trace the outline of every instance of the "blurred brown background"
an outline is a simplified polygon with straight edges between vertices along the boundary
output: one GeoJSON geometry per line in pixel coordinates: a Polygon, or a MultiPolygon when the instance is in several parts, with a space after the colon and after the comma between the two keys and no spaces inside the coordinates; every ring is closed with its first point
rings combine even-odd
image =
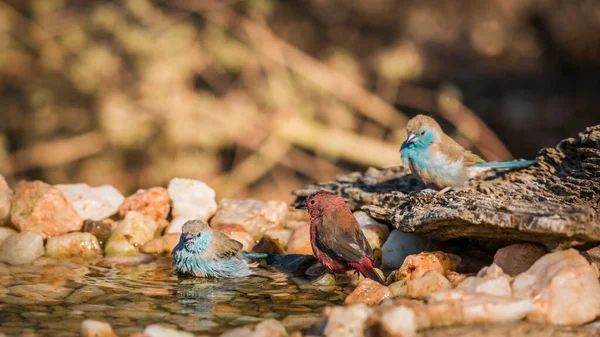
{"type": "Polygon", "coordinates": [[[456,140],[491,160],[536,156],[537,151],[600,121],[600,0],[512,0],[394,1],[390,0],[222,1],[145,1],[12,0],[0,2],[0,171],[13,183],[20,179],[41,179],[51,183],[84,182],[94,185],[111,184],[128,194],[140,187],[166,185],[173,176],[199,178],[215,188],[218,197],[250,197],[291,200],[290,191],[304,182],[333,179],[335,174],[368,167],[400,164],[398,149],[405,136],[404,122],[418,112],[435,116],[456,140]]]}

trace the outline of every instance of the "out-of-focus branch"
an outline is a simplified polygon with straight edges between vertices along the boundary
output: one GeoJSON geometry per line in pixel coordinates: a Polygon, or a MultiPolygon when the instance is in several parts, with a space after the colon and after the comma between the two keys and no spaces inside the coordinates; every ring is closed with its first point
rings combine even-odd
{"type": "Polygon", "coordinates": [[[333,159],[341,159],[367,166],[372,166],[381,167],[395,163],[400,164],[399,153],[399,147],[385,142],[359,135],[343,130],[327,127],[312,121],[297,118],[288,120],[280,130],[280,137],[293,144],[309,150],[321,153],[333,159]]]}
{"type": "MultiPolygon", "coordinates": [[[[233,20],[242,26],[245,32],[232,32],[241,39],[255,46],[257,52],[285,66],[309,80],[340,100],[349,104],[360,113],[372,119],[401,133],[405,132],[404,127],[407,121],[407,117],[379,97],[369,92],[345,76],[333,70],[329,67],[279,38],[266,27],[240,15],[228,8],[223,8],[219,11],[226,13],[233,20]]],[[[204,16],[215,25],[222,26],[222,22],[213,19],[205,12],[197,10],[193,2],[181,0],[170,4],[181,9],[197,12],[204,16]]]]}
{"type": "Polygon", "coordinates": [[[11,158],[12,168],[12,172],[5,172],[9,175],[40,167],[45,168],[58,166],[64,164],[100,153],[104,151],[108,143],[101,131],[95,131],[69,138],[50,141],[41,144],[37,144],[29,148],[21,150],[13,154],[11,158]]]}

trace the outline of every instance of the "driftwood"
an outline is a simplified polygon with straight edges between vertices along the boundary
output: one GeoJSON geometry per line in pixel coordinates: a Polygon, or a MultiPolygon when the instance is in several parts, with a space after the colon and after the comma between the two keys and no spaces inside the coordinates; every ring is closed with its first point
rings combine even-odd
{"type": "Polygon", "coordinates": [[[442,196],[422,185],[404,166],[380,169],[370,168],[363,174],[357,172],[337,177],[335,182],[318,183],[306,186],[293,192],[300,200],[317,189],[331,190],[341,196],[353,210],[363,209],[371,216],[405,232],[413,232],[434,240],[443,241],[459,237],[540,242],[551,248],[567,247],[600,241],[600,125],[588,128],[576,137],[564,140],[555,148],[547,148],[540,151],[537,164],[526,169],[490,173],[472,180],[462,188],[448,191],[442,196]]]}

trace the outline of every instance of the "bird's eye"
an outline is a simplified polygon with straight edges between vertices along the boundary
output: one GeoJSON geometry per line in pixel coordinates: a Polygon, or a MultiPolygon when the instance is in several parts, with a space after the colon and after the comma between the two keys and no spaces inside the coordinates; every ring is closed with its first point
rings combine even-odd
{"type": "Polygon", "coordinates": [[[426,131],[424,130],[420,132],[420,136],[421,136],[425,135],[426,131]]]}
{"type": "Polygon", "coordinates": [[[311,200],[310,203],[312,205],[316,204],[315,203],[315,200],[311,200]]]}

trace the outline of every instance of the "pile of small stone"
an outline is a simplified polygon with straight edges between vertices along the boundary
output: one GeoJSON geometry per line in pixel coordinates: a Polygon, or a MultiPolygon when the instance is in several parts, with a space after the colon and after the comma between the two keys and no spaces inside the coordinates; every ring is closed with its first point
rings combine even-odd
{"type": "MultiPolygon", "coordinates": [[[[167,188],[155,187],[140,190],[126,198],[112,186],[91,187],[85,184],[64,184],[52,186],[40,181],[20,181],[12,191],[4,178],[0,177],[0,260],[12,264],[27,264],[44,255],[49,257],[92,260],[104,258],[111,262],[120,261],[118,257],[141,256],[145,254],[169,254],[178,241],[182,226],[187,220],[196,219],[209,220],[212,227],[243,243],[245,251],[277,253],[312,254],[309,239],[308,220],[305,212],[295,210],[282,201],[269,201],[224,199],[217,204],[214,190],[201,181],[181,178],[172,179],[167,188]]],[[[370,236],[372,241],[381,241],[379,231],[370,236]]]]}
{"type": "Polygon", "coordinates": [[[600,283],[598,279],[598,269],[576,250],[572,249],[540,255],[540,247],[534,244],[515,244],[502,249],[497,253],[493,264],[470,276],[454,272],[460,260],[457,256],[440,252],[425,252],[407,257],[401,268],[391,273],[387,280],[392,283],[387,287],[370,280],[363,280],[346,299],[345,306],[328,308],[312,335],[327,336],[414,336],[423,330],[473,324],[488,324],[517,322],[521,320],[537,323],[557,325],[579,325],[590,322],[600,316],[600,283]],[[525,269],[513,275],[506,274],[499,265],[504,265],[515,255],[522,258],[514,263],[525,269]],[[529,261],[529,265],[523,265],[523,261],[529,261]]]}

